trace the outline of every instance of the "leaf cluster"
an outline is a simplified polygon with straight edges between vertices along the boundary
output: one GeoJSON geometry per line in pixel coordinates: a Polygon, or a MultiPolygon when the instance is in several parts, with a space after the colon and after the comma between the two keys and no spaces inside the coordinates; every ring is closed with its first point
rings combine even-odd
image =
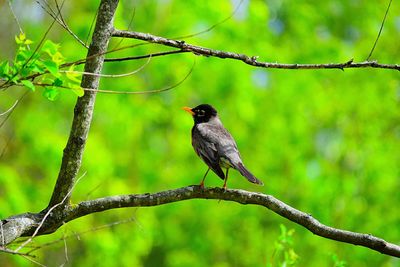
{"type": "Polygon", "coordinates": [[[42,46],[33,51],[30,47],[34,42],[27,38],[23,32],[14,38],[17,45],[14,61],[10,62],[6,60],[0,62],[0,79],[4,82],[0,88],[5,88],[14,85],[24,86],[31,91],[35,91],[37,86],[44,87],[43,96],[49,100],[53,101],[59,96],[59,88],[70,88],[77,96],[83,96],[83,90],[79,85],[80,80],[78,78],[79,74],[74,73],[74,65],[70,66],[68,71],[60,72],[60,67],[66,60],[59,50],[60,45],[55,43],[50,40],[45,40],[42,46]]]}

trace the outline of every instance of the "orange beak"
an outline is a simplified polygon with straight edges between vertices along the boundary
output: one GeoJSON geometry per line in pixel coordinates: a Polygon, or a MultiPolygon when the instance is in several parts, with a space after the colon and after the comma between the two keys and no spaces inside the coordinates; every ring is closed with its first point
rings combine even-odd
{"type": "Polygon", "coordinates": [[[196,114],[192,111],[192,109],[188,107],[187,107],[183,107],[182,109],[186,111],[192,115],[196,114]]]}

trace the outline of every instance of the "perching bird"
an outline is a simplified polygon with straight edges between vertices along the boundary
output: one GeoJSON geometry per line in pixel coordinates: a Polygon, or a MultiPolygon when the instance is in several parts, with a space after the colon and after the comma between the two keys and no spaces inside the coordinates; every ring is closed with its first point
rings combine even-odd
{"type": "Polygon", "coordinates": [[[192,146],[197,154],[209,167],[202,180],[199,186],[204,187],[204,181],[210,169],[211,168],[224,182],[223,188],[226,189],[226,185],[228,177],[228,171],[230,167],[237,170],[249,181],[256,184],[263,185],[263,182],[259,180],[244,167],[236,144],[232,136],[224,127],[215,109],[210,104],[202,104],[194,108],[184,107],[183,109],[191,114],[194,120],[194,125],[192,129],[192,146]],[[226,168],[226,172],[224,175],[222,168],[226,168]]]}

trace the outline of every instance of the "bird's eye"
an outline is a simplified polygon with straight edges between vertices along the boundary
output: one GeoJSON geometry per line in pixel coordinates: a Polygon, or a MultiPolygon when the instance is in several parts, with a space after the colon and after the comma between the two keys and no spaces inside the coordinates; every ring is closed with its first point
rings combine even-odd
{"type": "Polygon", "coordinates": [[[199,110],[198,116],[199,115],[201,117],[205,115],[205,111],[203,110],[199,110]]]}

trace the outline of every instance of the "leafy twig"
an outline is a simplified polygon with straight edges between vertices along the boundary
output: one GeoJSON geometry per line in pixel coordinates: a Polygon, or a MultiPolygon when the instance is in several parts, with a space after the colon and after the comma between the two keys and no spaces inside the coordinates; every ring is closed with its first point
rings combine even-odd
{"type": "MultiPolygon", "coordinates": [[[[175,84],[164,88],[144,91],[125,91],[107,90],[103,89],[87,88],[81,87],[82,90],[90,92],[102,93],[111,94],[136,94],[134,95],[141,94],[153,94],[168,91],[179,86],[180,85],[189,77],[193,70],[195,65],[195,61],[191,68],[184,78],[182,80],[175,84]]],[[[40,86],[44,87],[51,86],[51,84],[35,83],[33,84],[36,86],[40,86]]],[[[65,86],[58,86],[58,88],[67,89],[75,89],[70,87],[65,86]]]]}

